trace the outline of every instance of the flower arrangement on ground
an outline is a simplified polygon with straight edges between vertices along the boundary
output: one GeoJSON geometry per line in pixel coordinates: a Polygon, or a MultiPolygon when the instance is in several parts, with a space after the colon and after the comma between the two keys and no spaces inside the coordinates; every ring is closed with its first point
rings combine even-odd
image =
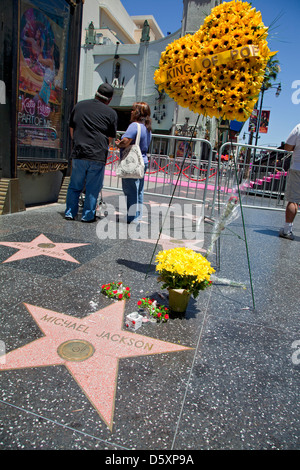
{"type": "Polygon", "coordinates": [[[130,293],[130,288],[127,286],[123,286],[122,282],[109,282],[111,283],[104,284],[102,285],[101,292],[106,296],[110,298],[113,298],[117,300],[122,300],[130,298],[131,294],[130,293]]]}
{"type": "Polygon", "coordinates": [[[236,0],[222,3],[211,10],[211,14],[205,18],[204,23],[194,35],[189,34],[169,44],[161,56],[158,69],[155,71],[154,78],[159,90],[163,90],[182,107],[187,107],[194,112],[212,117],[241,121],[246,121],[251,114],[259,95],[268,61],[275,53],[271,52],[267,44],[268,29],[262,21],[261,13],[254,8],[250,3],[236,0]]]}
{"type": "Polygon", "coordinates": [[[148,298],[141,298],[137,303],[138,306],[147,310],[148,311],[150,316],[154,318],[159,322],[166,322],[169,318],[169,309],[163,305],[159,305],[156,300],[148,298]]]}
{"type": "Polygon", "coordinates": [[[191,249],[184,247],[175,248],[161,251],[157,254],[156,259],[157,264],[156,269],[160,274],[158,280],[163,282],[162,288],[175,289],[182,289],[191,294],[195,298],[197,297],[200,291],[208,287],[211,283],[210,277],[215,271],[205,257],[191,249]]]}

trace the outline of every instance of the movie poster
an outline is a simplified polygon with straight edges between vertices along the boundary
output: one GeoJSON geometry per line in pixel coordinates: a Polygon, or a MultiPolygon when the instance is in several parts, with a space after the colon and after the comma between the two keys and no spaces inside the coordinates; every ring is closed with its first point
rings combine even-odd
{"type": "Polygon", "coordinates": [[[252,113],[250,117],[249,122],[248,132],[252,132],[254,133],[256,132],[258,116],[258,111],[257,109],[253,109],[252,113]]]}
{"type": "Polygon", "coordinates": [[[267,133],[268,131],[269,122],[270,116],[270,111],[268,111],[262,110],[261,115],[260,125],[259,132],[262,133],[267,133]]]}
{"type": "Polygon", "coordinates": [[[55,0],[50,4],[44,0],[21,1],[20,41],[19,62],[19,101],[17,121],[18,125],[18,157],[41,158],[46,155],[56,158],[60,157],[62,142],[62,120],[65,62],[69,13],[62,0],[55,0]],[[43,152],[41,148],[54,150],[49,153],[43,152]]]}
{"type": "MultiPolygon", "coordinates": [[[[261,115],[259,127],[259,133],[267,133],[268,129],[269,122],[270,116],[270,111],[262,110],[261,115]]],[[[257,129],[257,125],[259,116],[259,113],[257,109],[254,109],[250,117],[248,131],[251,132],[256,133],[257,129]]]]}

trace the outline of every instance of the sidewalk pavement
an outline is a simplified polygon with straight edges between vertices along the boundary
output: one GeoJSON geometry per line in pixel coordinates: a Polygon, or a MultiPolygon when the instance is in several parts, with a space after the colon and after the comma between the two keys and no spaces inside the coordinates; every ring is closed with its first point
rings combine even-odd
{"type": "MultiPolygon", "coordinates": [[[[98,223],[87,224],[64,220],[64,205],[54,204],[0,217],[1,302],[0,365],[0,449],[96,450],[121,451],[188,451],[232,449],[239,450],[300,449],[299,418],[300,352],[299,261],[300,219],[295,219],[295,241],[278,238],[284,217],[283,211],[244,209],[249,258],[249,266],[241,216],[221,235],[219,268],[216,274],[219,280],[191,301],[184,316],[175,315],[166,323],[143,322],[140,328],[132,332],[126,328],[126,315],[137,310],[137,301],[142,297],[151,297],[168,306],[168,294],[157,281],[153,253],[177,243],[161,239],[155,251],[155,239],[125,237],[128,228],[121,213],[119,223],[105,226],[115,227],[121,237],[99,238],[98,223]],[[117,303],[101,294],[101,285],[112,281],[121,281],[131,288],[131,299],[117,303]],[[245,284],[247,289],[225,285],[224,278],[245,284]]],[[[105,225],[114,216],[111,208],[119,208],[119,192],[104,191],[104,199],[108,206],[108,216],[99,222],[105,225]]],[[[156,196],[145,196],[146,208],[168,201],[156,196]]],[[[211,224],[204,223],[204,249],[210,241],[211,224]]],[[[214,254],[209,258],[214,266],[216,258],[214,254]]],[[[149,225],[144,217],[143,231],[149,225]]]]}

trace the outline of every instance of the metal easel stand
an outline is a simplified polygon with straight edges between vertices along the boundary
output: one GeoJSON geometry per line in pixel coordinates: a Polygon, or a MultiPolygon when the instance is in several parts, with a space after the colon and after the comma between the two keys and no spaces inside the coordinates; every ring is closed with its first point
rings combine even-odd
{"type": "MultiPolygon", "coordinates": [[[[238,198],[240,206],[242,222],[244,238],[243,240],[245,244],[249,275],[253,308],[255,311],[255,303],[253,286],[251,269],[247,238],[244,217],[243,209],[240,190],[239,183],[236,161],[236,158],[233,158],[234,166],[234,173],[237,190],[238,194],[238,198]]],[[[220,271],[221,265],[221,239],[220,235],[214,243],[216,254],[216,271],[220,271]]],[[[220,217],[220,206],[221,208],[220,199],[220,190],[221,190],[219,182],[220,168],[220,156],[219,154],[218,163],[218,168],[216,181],[217,189],[217,203],[218,217],[220,217]]],[[[238,237],[241,239],[243,237],[238,237]]],[[[206,255],[208,255],[208,251],[206,255]]]]}
{"type": "Polygon", "coordinates": [[[186,151],[183,160],[181,164],[180,170],[178,174],[176,182],[171,195],[166,213],[161,225],[156,243],[154,247],[152,255],[148,266],[148,270],[146,273],[145,280],[148,276],[155,253],[157,247],[159,243],[164,225],[170,209],[178,184],[186,159],[188,155],[189,149],[191,148],[193,136],[195,131],[197,127],[200,116],[199,114],[196,121],[196,122],[194,126],[194,129],[191,134],[190,140],[186,149],[186,151]]]}
{"type": "Polygon", "coordinates": [[[233,158],[235,174],[236,183],[237,187],[240,206],[241,212],[242,223],[243,227],[244,239],[246,251],[248,267],[250,284],[251,289],[251,293],[253,306],[253,310],[255,310],[255,303],[253,286],[251,269],[249,252],[247,238],[245,224],[243,210],[241,196],[238,177],[237,167],[236,162],[236,158],[233,158]]]}

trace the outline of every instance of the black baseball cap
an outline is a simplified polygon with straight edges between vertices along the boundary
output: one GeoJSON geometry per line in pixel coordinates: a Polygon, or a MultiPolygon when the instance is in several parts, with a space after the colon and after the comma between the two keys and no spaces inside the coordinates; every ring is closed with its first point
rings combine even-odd
{"type": "Polygon", "coordinates": [[[107,101],[111,99],[113,95],[114,91],[113,87],[109,84],[108,83],[104,83],[99,86],[97,91],[96,94],[98,97],[103,99],[107,101]]]}

